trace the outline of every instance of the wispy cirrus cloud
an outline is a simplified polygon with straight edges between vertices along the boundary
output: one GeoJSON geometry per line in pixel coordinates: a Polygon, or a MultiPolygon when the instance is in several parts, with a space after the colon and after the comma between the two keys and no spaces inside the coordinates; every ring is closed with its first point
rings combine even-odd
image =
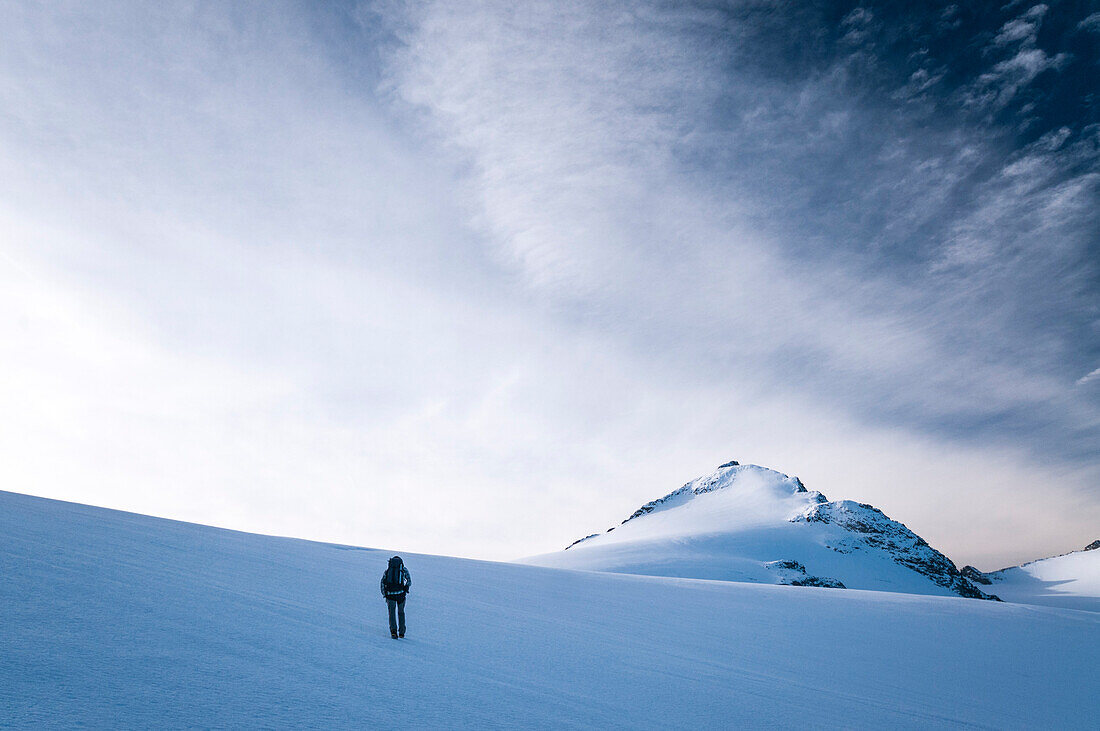
{"type": "Polygon", "coordinates": [[[1077,29],[1095,32],[1100,32],[1100,12],[1096,12],[1088,16],[1077,25],[1077,29]]]}
{"type": "Polygon", "coordinates": [[[1025,45],[1034,45],[1037,39],[1039,29],[1042,19],[1049,11],[1049,7],[1043,4],[1038,4],[1026,10],[1022,15],[1007,22],[1003,25],[993,40],[993,46],[1003,46],[1021,42],[1025,45]]]}
{"type": "MultiPolygon", "coordinates": [[[[987,128],[963,120],[930,134],[919,109],[882,109],[859,102],[857,73],[893,63],[879,51],[875,13],[865,9],[850,12],[838,26],[838,50],[811,72],[773,79],[764,70],[740,69],[744,41],[761,32],[750,13],[737,24],[721,14],[681,8],[674,12],[585,14],[575,6],[567,12],[499,9],[490,4],[476,10],[430,7],[410,21],[417,30],[391,66],[403,98],[433,112],[444,136],[471,154],[490,237],[537,282],[550,282],[616,316],[625,309],[664,313],[647,321],[647,333],[690,334],[703,312],[713,331],[739,330],[765,353],[812,353],[832,365],[816,384],[870,410],[909,411],[912,419],[941,423],[976,413],[1032,410],[1065,390],[1038,361],[1057,358],[1062,345],[1040,335],[1025,358],[1036,367],[988,357],[1018,324],[1024,300],[1011,290],[1083,259],[1095,190],[1093,140],[1061,129],[1006,157],[989,142],[987,128]],[[878,387],[868,392],[862,343],[885,337],[893,346],[873,366],[878,387]],[[677,273],[696,284],[665,291],[677,273]],[[740,275],[736,289],[712,279],[727,274],[740,275]],[[910,253],[926,258],[928,269],[916,269],[910,253]],[[559,29],[552,37],[537,32],[547,24],[559,29]],[[835,255],[838,247],[854,253],[845,261],[835,255]]],[[[1078,288],[1040,301],[1049,317],[1071,309],[1090,277],[1088,268],[1067,278],[1078,288]]],[[[732,349],[724,358],[753,361],[761,371],[777,367],[768,357],[732,349]]],[[[1046,11],[1037,6],[1021,17],[1037,24],[1046,11]]]]}
{"type": "Polygon", "coordinates": [[[5,8],[11,41],[0,49],[0,150],[0,218],[6,234],[0,398],[9,414],[1,453],[13,488],[251,529],[370,544],[502,558],[554,549],[720,461],[738,457],[797,473],[832,496],[871,500],[962,560],[1006,563],[1077,545],[1066,538],[1096,523],[1096,399],[1074,384],[1095,362],[1096,129],[1087,114],[1058,116],[1088,55],[1050,43],[1047,32],[1083,22],[1051,8],[999,11],[993,23],[968,9],[627,3],[371,3],[325,7],[287,2],[259,6],[5,8]],[[1052,72],[1002,68],[1026,49],[1039,51],[1052,72]],[[994,104],[966,104],[979,90],[1001,92],[1011,80],[1017,90],[994,104]]]}
{"type": "MultiPolygon", "coordinates": [[[[1020,128],[991,120],[978,95],[993,93],[988,103],[1007,110],[1020,90],[1069,62],[1070,55],[1036,47],[1047,7],[1035,6],[999,26],[989,48],[960,70],[947,55],[902,51],[897,19],[869,8],[851,10],[832,28],[836,45],[812,44],[779,72],[767,64],[773,26],[818,31],[812,11],[780,19],[750,10],[548,7],[516,9],[490,3],[471,8],[416,6],[407,18],[408,42],[389,61],[394,88],[401,98],[429,114],[436,130],[468,158],[475,172],[471,183],[490,242],[537,286],[653,352],[708,354],[690,365],[700,377],[767,391],[782,383],[806,396],[870,419],[900,424],[953,439],[997,442],[1023,430],[1035,435],[1037,451],[1088,462],[1095,442],[1096,404],[1074,400],[1070,364],[1081,361],[1080,342],[1048,329],[1052,321],[1085,333],[1091,325],[1079,306],[1095,300],[1089,251],[1097,191],[1094,129],[1059,127],[1013,150],[1006,142],[1020,128]]],[[[946,31],[966,35],[962,19],[946,31]]]]}

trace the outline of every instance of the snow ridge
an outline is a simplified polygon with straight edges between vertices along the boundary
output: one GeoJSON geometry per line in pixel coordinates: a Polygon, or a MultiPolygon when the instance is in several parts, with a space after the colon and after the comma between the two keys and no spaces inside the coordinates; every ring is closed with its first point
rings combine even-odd
{"type": "Polygon", "coordinates": [[[1037,564],[1098,549],[1100,549],[1100,538],[1079,550],[1038,559],[1014,566],[1006,567],[995,571],[987,572],[978,572],[987,578],[1010,571],[1014,569],[1022,569],[1037,564]]]}
{"type": "MultiPolygon", "coordinates": [[[[665,509],[677,506],[690,496],[701,495],[731,487],[743,475],[747,473],[763,474],[774,478],[782,485],[789,488],[791,494],[806,493],[808,498],[816,502],[826,502],[826,497],[820,493],[808,491],[800,479],[757,465],[742,465],[736,461],[730,461],[719,466],[714,473],[696,478],[671,493],[643,505],[619,524],[623,525],[640,517],[665,509]]],[[[595,533],[577,540],[567,546],[565,550],[603,534],[595,533]]],[[[617,526],[611,526],[605,533],[613,532],[617,526]]]]}
{"type": "Polygon", "coordinates": [[[983,572],[971,566],[964,567],[962,574],[972,581],[993,587],[999,596],[1006,601],[1054,606],[1100,612],[1100,550],[1100,541],[1095,541],[1079,550],[989,572],[983,572]]]}

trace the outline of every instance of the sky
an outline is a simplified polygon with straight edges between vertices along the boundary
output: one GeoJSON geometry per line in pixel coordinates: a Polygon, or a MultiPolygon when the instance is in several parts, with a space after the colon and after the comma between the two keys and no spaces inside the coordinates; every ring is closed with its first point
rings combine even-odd
{"type": "Polygon", "coordinates": [[[618,522],[639,506],[734,458],[795,475],[828,497],[872,503],[953,558],[987,570],[1080,548],[1100,536],[1100,12],[1096,3],[588,2],[14,2],[0,0],[0,488],[244,530],[378,547],[502,560],[552,551],[618,522]]]}

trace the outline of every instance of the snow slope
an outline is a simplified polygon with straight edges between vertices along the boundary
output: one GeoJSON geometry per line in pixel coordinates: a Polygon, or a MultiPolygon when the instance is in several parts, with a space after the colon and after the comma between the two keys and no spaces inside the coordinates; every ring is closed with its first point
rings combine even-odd
{"type": "Polygon", "coordinates": [[[660,499],[643,506],[620,525],[576,542],[564,551],[525,559],[527,563],[551,567],[774,584],[805,584],[948,596],[987,597],[960,573],[952,562],[914,533],[871,506],[849,501],[830,502],[819,492],[808,491],[798,479],[766,468],[730,462],[660,499]]]}
{"type": "Polygon", "coordinates": [[[990,582],[984,589],[995,593],[1006,601],[1052,606],[1100,612],[1100,550],[1092,548],[996,571],[980,575],[990,582]]]}
{"type": "Polygon", "coordinates": [[[389,639],[377,582],[390,552],[239,533],[0,492],[0,726],[125,727],[680,728],[755,727],[1094,727],[1100,710],[1097,682],[1100,614],[940,597],[718,582],[568,571],[431,556],[404,555],[415,582],[408,604],[410,635],[400,642],[389,639]]]}

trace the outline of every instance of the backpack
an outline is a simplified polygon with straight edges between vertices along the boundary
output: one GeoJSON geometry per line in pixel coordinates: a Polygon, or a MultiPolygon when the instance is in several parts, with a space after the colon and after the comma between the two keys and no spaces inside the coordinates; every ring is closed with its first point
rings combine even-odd
{"type": "Polygon", "coordinates": [[[404,569],[402,560],[395,556],[389,560],[388,567],[383,577],[383,584],[385,592],[388,596],[393,596],[404,594],[405,590],[403,578],[404,569]]]}

